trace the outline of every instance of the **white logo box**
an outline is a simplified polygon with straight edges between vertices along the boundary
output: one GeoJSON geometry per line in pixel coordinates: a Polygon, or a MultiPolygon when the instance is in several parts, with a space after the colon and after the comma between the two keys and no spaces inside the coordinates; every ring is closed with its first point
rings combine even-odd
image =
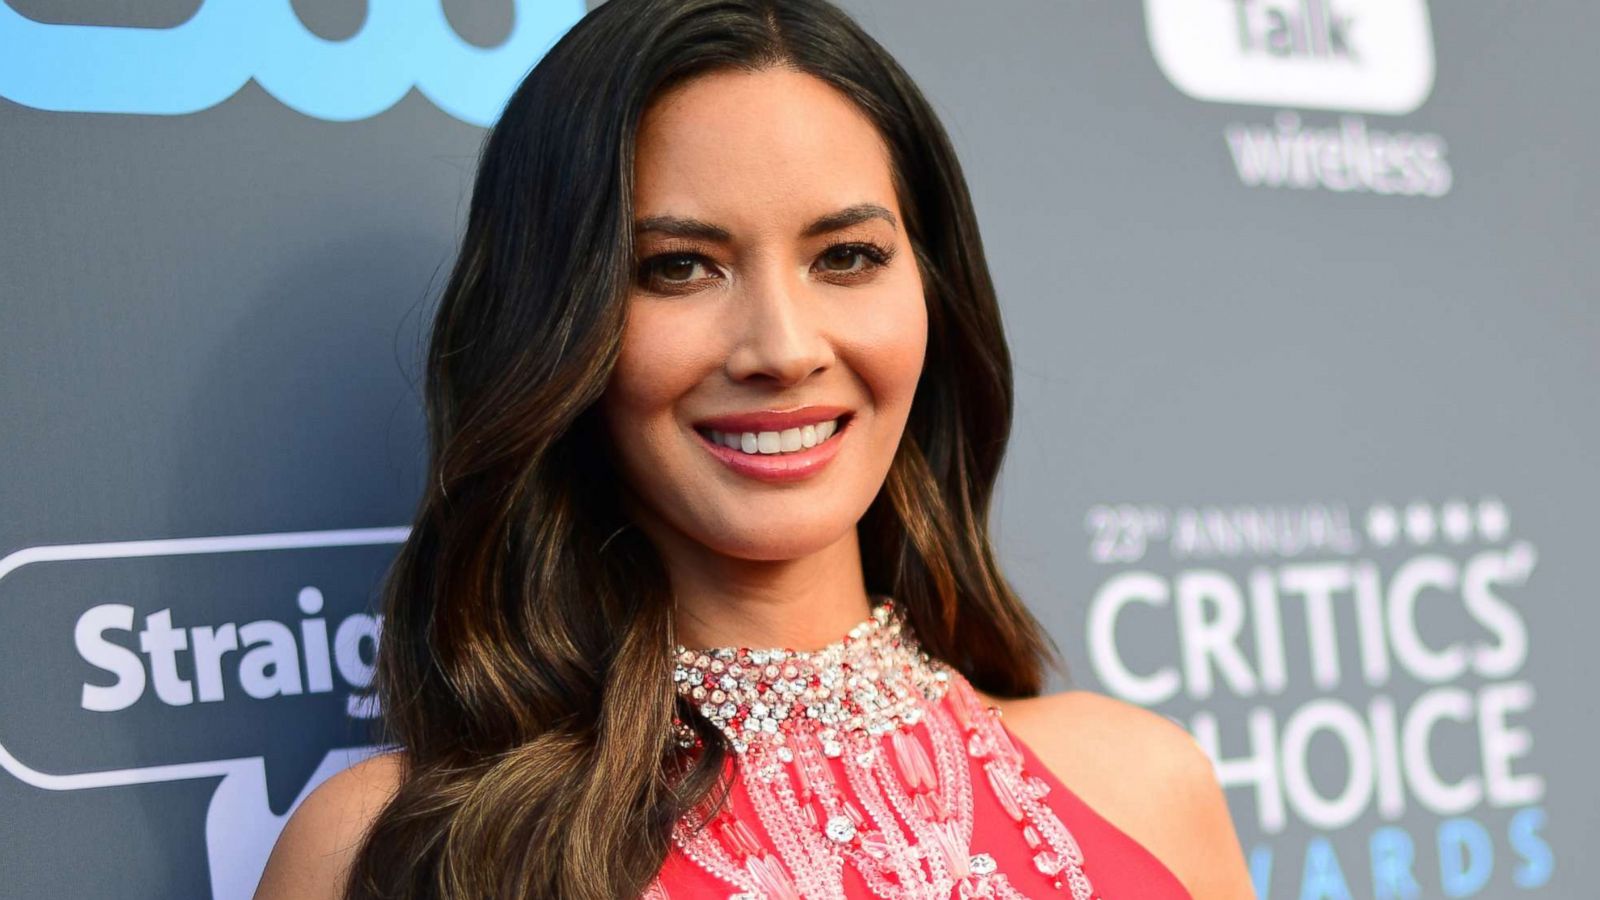
{"type": "Polygon", "coordinates": [[[1436,71],[1429,13],[1423,0],[1144,0],[1147,33],[1157,65],[1171,83],[1188,96],[1202,101],[1349,111],[1397,115],[1415,111],[1430,95],[1436,71]]]}

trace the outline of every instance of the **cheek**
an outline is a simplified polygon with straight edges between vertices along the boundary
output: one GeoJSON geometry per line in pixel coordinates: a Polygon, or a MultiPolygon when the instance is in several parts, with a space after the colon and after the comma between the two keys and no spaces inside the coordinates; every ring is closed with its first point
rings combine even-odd
{"type": "Polygon", "coordinates": [[[625,467],[637,476],[647,476],[660,470],[680,427],[674,416],[677,402],[704,376],[705,344],[697,339],[697,331],[679,316],[671,321],[636,307],[630,313],[619,354],[600,405],[607,428],[625,467]]]}
{"type": "Polygon", "coordinates": [[[907,414],[924,366],[928,330],[927,312],[919,281],[912,278],[890,298],[873,306],[870,314],[860,318],[848,343],[848,362],[871,393],[879,415],[889,418],[903,418],[907,414]]]}
{"type": "Polygon", "coordinates": [[[661,424],[650,420],[671,414],[673,403],[698,380],[706,361],[701,358],[707,343],[698,336],[694,323],[681,317],[664,317],[642,306],[630,310],[617,362],[609,381],[605,404],[615,426],[645,429],[661,424]]]}

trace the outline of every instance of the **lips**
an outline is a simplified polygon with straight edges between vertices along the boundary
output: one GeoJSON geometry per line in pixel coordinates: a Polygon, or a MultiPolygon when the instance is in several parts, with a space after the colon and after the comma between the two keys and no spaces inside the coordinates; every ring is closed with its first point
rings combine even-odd
{"type": "Polygon", "coordinates": [[[852,411],[847,406],[815,405],[786,411],[762,410],[711,417],[695,421],[694,428],[730,433],[780,431],[812,425],[850,415],[852,411]]]}
{"type": "MultiPolygon", "coordinates": [[[[850,440],[855,429],[840,424],[836,431],[824,437],[818,433],[816,443],[796,449],[773,452],[776,448],[767,447],[767,452],[751,452],[750,441],[756,438],[750,431],[740,432],[743,439],[738,449],[719,442],[714,438],[720,431],[695,429],[701,446],[714,458],[736,474],[764,482],[783,484],[805,481],[817,475],[839,454],[844,443],[850,440]]],[[[805,425],[791,425],[780,433],[769,427],[762,427],[759,433],[766,442],[781,433],[792,439],[796,431],[812,432],[819,428],[810,422],[810,417],[834,413],[837,407],[813,407],[806,410],[789,411],[779,422],[805,421],[805,425]]],[[[849,423],[854,416],[846,411],[836,419],[823,418],[822,422],[849,423]]],[[[751,420],[728,417],[719,421],[736,423],[751,420]]],[[[766,418],[756,420],[770,423],[774,421],[771,413],[762,413],[766,418]]]]}

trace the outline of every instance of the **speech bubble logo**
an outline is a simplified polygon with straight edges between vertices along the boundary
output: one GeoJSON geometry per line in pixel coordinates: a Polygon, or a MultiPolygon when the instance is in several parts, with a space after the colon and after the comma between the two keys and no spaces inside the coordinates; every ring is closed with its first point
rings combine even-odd
{"type": "Polygon", "coordinates": [[[287,816],[325,778],[383,748],[370,742],[370,707],[351,699],[370,680],[380,621],[370,612],[374,589],[408,528],[391,527],[40,546],[18,550],[0,560],[0,616],[23,619],[0,631],[18,644],[0,650],[0,709],[28,712],[0,721],[0,768],[36,789],[66,791],[199,779],[220,779],[206,810],[205,830],[209,870],[215,898],[249,898],[287,816]]]}
{"type": "Polygon", "coordinates": [[[491,125],[520,81],[550,46],[586,13],[583,0],[514,0],[512,32],[495,48],[478,47],[462,39],[448,23],[439,0],[368,0],[362,29],[345,40],[329,41],[305,29],[288,0],[207,0],[186,22],[167,28],[47,24],[27,18],[0,0],[0,96],[33,108],[55,111],[173,115],[194,113],[224,102],[252,79],[279,101],[305,115],[332,121],[353,121],[377,115],[395,104],[413,87],[449,115],[480,127],[491,125]]]}
{"type": "Polygon", "coordinates": [[[1184,94],[1203,101],[1350,111],[1397,115],[1415,111],[1430,95],[1436,75],[1430,16],[1424,0],[1144,0],[1147,34],[1158,68],[1184,94]]]}

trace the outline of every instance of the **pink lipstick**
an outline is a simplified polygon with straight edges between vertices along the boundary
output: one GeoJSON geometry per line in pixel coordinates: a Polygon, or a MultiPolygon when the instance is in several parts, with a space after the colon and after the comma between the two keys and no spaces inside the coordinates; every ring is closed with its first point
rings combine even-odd
{"type": "Polygon", "coordinates": [[[809,406],[786,411],[764,410],[711,417],[694,422],[694,429],[709,453],[736,473],[770,483],[788,483],[810,478],[838,454],[853,414],[846,406],[809,406]]]}

